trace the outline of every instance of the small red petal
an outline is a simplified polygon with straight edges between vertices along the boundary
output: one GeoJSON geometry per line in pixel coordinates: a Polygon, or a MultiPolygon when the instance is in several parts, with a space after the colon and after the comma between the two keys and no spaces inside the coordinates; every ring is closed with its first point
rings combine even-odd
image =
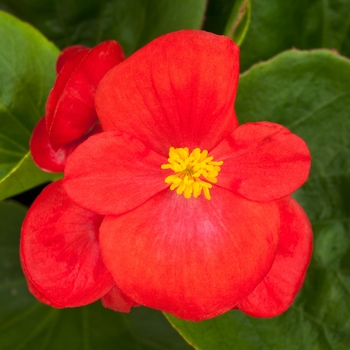
{"type": "Polygon", "coordinates": [[[54,150],[50,142],[47,131],[45,123],[45,117],[43,117],[38,123],[34,129],[30,142],[30,148],[33,159],[37,166],[43,170],[49,172],[63,172],[66,162],[67,158],[79,144],[86,140],[90,136],[98,133],[102,131],[100,124],[96,124],[91,131],[75,141],[64,146],[56,150],[54,150]]]}
{"type": "Polygon", "coordinates": [[[280,239],[275,260],[271,269],[263,280],[254,290],[251,294],[238,305],[243,312],[255,317],[274,317],[286,311],[292,303],[296,295],[302,286],[311,257],[312,249],[312,229],[309,221],[301,206],[292,197],[288,197],[278,202],[281,218],[281,228],[280,239]]]}
{"type": "Polygon", "coordinates": [[[87,53],[89,50],[89,48],[85,46],[79,45],[75,45],[67,47],[66,48],[62,50],[57,60],[56,65],[56,70],[57,74],[60,72],[66,62],[72,58],[76,53],[84,51],[87,53]]]}
{"type": "Polygon", "coordinates": [[[83,136],[97,121],[97,117],[94,105],[94,99],[96,88],[102,77],[113,67],[122,61],[124,57],[121,47],[116,41],[106,41],[91,49],[87,54],[83,51],[77,53],[64,65],[59,74],[55,84],[49,96],[46,108],[46,118],[48,131],[51,144],[55,149],[63,146],[83,136]],[[70,68],[75,66],[74,71],[70,68]]]}
{"type": "Polygon", "coordinates": [[[69,147],[65,147],[54,150],[51,145],[49,139],[48,133],[47,133],[45,117],[42,117],[34,129],[30,142],[30,148],[33,159],[37,166],[43,170],[49,172],[62,172],[64,168],[69,151],[69,147]]]}
{"type": "Polygon", "coordinates": [[[253,290],[269,270],[274,260],[278,242],[279,220],[279,212],[275,203],[258,203],[249,201],[235,195],[229,191],[216,187],[211,190],[212,200],[208,201],[203,197],[187,199],[167,189],[135,209],[117,217],[106,217],[101,225],[100,232],[101,251],[106,265],[120,289],[130,298],[140,304],[167,312],[184,319],[197,321],[217,316],[229,310],[253,290]]]}
{"type": "Polygon", "coordinates": [[[103,263],[98,242],[98,231],[102,217],[79,207],[72,202],[63,189],[62,181],[49,184],[37,198],[29,210],[22,227],[21,243],[20,250],[22,266],[27,279],[43,297],[38,299],[50,301],[54,305],[60,305],[60,307],[70,307],[86,305],[99,299],[113,287],[114,283],[110,274],[103,263]]]}
{"type": "Polygon", "coordinates": [[[105,131],[125,131],[132,132],[149,147],[166,157],[170,147],[185,147],[211,150],[238,124],[233,109],[239,74],[239,47],[226,37],[202,31],[184,30],[161,36],[142,48],[108,73],[101,82],[96,94],[96,110],[105,131]]]}
{"type": "Polygon", "coordinates": [[[106,295],[102,297],[101,302],[102,300],[102,305],[106,308],[108,308],[118,312],[123,312],[127,313],[130,312],[131,307],[136,306],[138,305],[124,294],[123,294],[117,286],[114,286],[106,295]]]}
{"type": "Polygon", "coordinates": [[[219,144],[211,153],[215,160],[224,162],[219,173],[217,185],[228,189],[254,201],[269,201],[279,199],[289,195],[297,189],[307,180],[310,168],[311,157],[307,146],[302,139],[281,125],[268,122],[260,122],[256,123],[249,123],[242,125],[235,130],[232,135],[219,144]]]}
{"type": "Polygon", "coordinates": [[[169,186],[164,181],[166,174],[160,165],[167,163],[167,159],[154,152],[133,136],[123,133],[118,134],[109,132],[104,132],[90,138],[76,149],[69,157],[65,170],[64,187],[71,198],[77,203],[85,208],[96,212],[102,215],[116,215],[132,209],[141,204],[158,192],[169,186]]]}
{"type": "MultiPolygon", "coordinates": [[[[56,112],[57,107],[66,88],[66,86],[70,81],[71,76],[75,71],[77,67],[90,50],[86,49],[78,52],[69,59],[64,65],[58,74],[54,85],[48,97],[46,105],[46,126],[49,133],[52,128],[56,112]]],[[[58,148],[62,145],[56,147],[54,148],[58,148]]]]}

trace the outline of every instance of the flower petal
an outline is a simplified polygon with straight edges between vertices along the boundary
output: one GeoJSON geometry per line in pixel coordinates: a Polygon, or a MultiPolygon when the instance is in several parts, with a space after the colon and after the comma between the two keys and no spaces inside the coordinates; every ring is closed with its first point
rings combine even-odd
{"type": "Polygon", "coordinates": [[[30,148],[33,159],[36,164],[40,168],[45,171],[52,172],[62,172],[69,152],[69,147],[63,147],[56,150],[53,149],[50,143],[48,133],[47,133],[45,117],[42,117],[34,129],[32,135],[30,142],[30,148]]]}
{"type": "MultiPolygon", "coordinates": [[[[25,273],[26,277],[26,280],[28,289],[33,296],[41,302],[47,305],[57,308],[61,308],[63,307],[59,305],[52,302],[44,295],[38,290],[30,280],[26,272],[23,273],[25,273]]],[[[25,269],[23,265],[22,267],[23,271],[25,271],[25,269]]]]}
{"type": "Polygon", "coordinates": [[[65,170],[64,187],[71,198],[81,206],[103,215],[116,215],[132,209],[141,204],[158,192],[169,186],[164,180],[166,176],[160,166],[168,161],[147,147],[140,141],[133,136],[123,133],[104,132],[90,138],[76,149],[69,157],[65,170]]]}
{"type": "Polygon", "coordinates": [[[166,157],[170,147],[185,147],[211,150],[215,146],[238,124],[233,109],[239,74],[239,48],[229,38],[202,31],[183,30],[159,37],[138,51],[108,73],[101,82],[96,93],[96,110],[105,131],[131,131],[152,149],[166,157]]]}
{"type": "Polygon", "coordinates": [[[91,49],[87,54],[84,50],[77,53],[66,63],[59,73],[55,84],[49,96],[46,107],[47,126],[51,143],[54,148],[58,148],[77,139],[85,134],[97,121],[97,117],[94,105],[94,99],[96,88],[102,77],[113,67],[122,61],[124,56],[120,45],[114,41],[106,41],[91,49]],[[75,66],[74,71],[70,68],[75,66]]]}
{"type": "Polygon", "coordinates": [[[263,280],[248,297],[243,300],[238,306],[243,312],[255,317],[274,317],[286,311],[292,303],[304,280],[307,268],[311,259],[312,247],[312,229],[306,214],[298,203],[291,196],[279,201],[279,205],[281,217],[281,228],[280,239],[275,260],[271,269],[263,280]]]}
{"type": "Polygon", "coordinates": [[[119,312],[126,312],[126,313],[130,312],[131,307],[136,306],[138,305],[135,302],[130,299],[123,293],[120,290],[117,286],[115,286],[104,296],[103,296],[101,300],[104,307],[119,312]]]}
{"type": "Polygon", "coordinates": [[[63,67],[66,62],[71,59],[77,53],[83,51],[86,53],[89,51],[89,48],[85,46],[79,45],[75,45],[67,47],[66,48],[62,50],[57,60],[56,65],[56,69],[57,75],[63,67]]]}
{"type": "Polygon", "coordinates": [[[29,210],[22,227],[21,244],[21,261],[27,279],[44,298],[52,303],[65,307],[81,306],[98,300],[110,290],[115,283],[103,263],[98,242],[98,230],[102,217],[79,207],[72,202],[63,189],[62,182],[60,181],[48,185],[35,201],[29,210]]]}
{"type": "Polygon", "coordinates": [[[100,124],[96,124],[93,129],[83,136],[75,141],[55,150],[52,146],[50,142],[46,127],[45,120],[44,116],[38,123],[34,129],[32,135],[30,142],[30,148],[33,159],[37,166],[43,170],[49,172],[63,172],[67,158],[72,151],[81,143],[87,139],[90,135],[96,134],[102,131],[100,124]]]}
{"type": "Polygon", "coordinates": [[[231,135],[217,146],[211,153],[215,160],[223,161],[217,185],[228,189],[254,201],[269,201],[282,198],[289,195],[301,186],[307,179],[309,173],[311,157],[307,146],[302,139],[281,125],[269,122],[246,123],[237,128],[231,135]]]}
{"type": "Polygon", "coordinates": [[[77,67],[80,63],[86,56],[89,51],[87,48],[86,50],[82,50],[71,56],[65,63],[58,73],[55,83],[49,94],[46,105],[46,126],[49,133],[52,128],[53,124],[57,106],[58,106],[61,98],[65,90],[67,84],[70,80],[70,78],[75,71],[77,67]]]}
{"type": "Polygon", "coordinates": [[[103,258],[117,285],[128,297],[140,304],[165,311],[184,319],[197,321],[216,316],[229,310],[253,290],[270,269],[274,259],[278,241],[279,221],[279,212],[275,203],[258,203],[249,201],[235,195],[229,191],[217,187],[212,189],[212,200],[208,201],[203,197],[187,199],[167,189],[137,208],[117,217],[106,217],[101,224],[100,233],[100,244],[103,258]]]}

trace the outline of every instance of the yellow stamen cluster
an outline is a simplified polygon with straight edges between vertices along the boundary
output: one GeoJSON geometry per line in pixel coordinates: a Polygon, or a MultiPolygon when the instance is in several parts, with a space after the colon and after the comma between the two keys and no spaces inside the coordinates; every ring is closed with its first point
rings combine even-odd
{"type": "Polygon", "coordinates": [[[170,185],[171,190],[176,190],[177,194],[183,194],[185,198],[191,198],[192,194],[196,198],[203,192],[205,197],[209,200],[211,199],[209,190],[212,186],[211,183],[216,183],[218,174],[220,172],[223,161],[214,162],[212,157],[208,157],[208,151],[206,150],[201,151],[199,148],[195,148],[190,154],[188,148],[177,148],[171,147],[169,153],[168,164],[164,164],[160,167],[163,169],[171,169],[176,173],[165,178],[165,182],[170,185]]]}

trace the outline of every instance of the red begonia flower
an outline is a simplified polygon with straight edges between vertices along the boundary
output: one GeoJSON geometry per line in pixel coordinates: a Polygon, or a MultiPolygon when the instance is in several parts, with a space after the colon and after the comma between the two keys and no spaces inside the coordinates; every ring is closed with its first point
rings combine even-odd
{"type": "Polygon", "coordinates": [[[82,142],[89,136],[101,130],[94,105],[94,97],[97,86],[102,77],[113,67],[121,62],[125,57],[119,44],[114,41],[106,41],[91,49],[81,46],[68,47],[62,51],[57,61],[56,68],[58,76],[49,96],[46,106],[46,115],[35,127],[30,143],[31,153],[36,164],[45,171],[58,172],[63,171],[67,156],[82,142]]]}
{"type": "Polygon", "coordinates": [[[98,242],[99,227],[103,217],[80,207],[73,203],[64,190],[60,180],[45,188],[35,201],[29,210],[22,228],[20,254],[21,262],[28,284],[29,289],[35,297],[44,303],[58,308],[80,306],[91,303],[101,298],[106,300],[106,306],[119,311],[128,311],[135,303],[123,294],[116,286],[110,274],[103,263],[98,242]]]}
{"type": "MultiPolygon", "coordinates": [[[[104,262],[118,287],[129,298],[139,304],[162,310],[188,320],[202,320],[219,315],[238,305],[243,309],[244,300],[253,299],[254,291],[263,281],[281,277],[281,260],[284,256],[285,242],[291,242],[296,227],[305,227],[308,222],[305,215],[298,215],[288,200],[279,200],[289,195],[306,181],[310,166],[310,155],[305,142],[282,126],[270,122],[250,123],[239,127],[233,108],[239,75],[238,48],[230,39],[201,31],[186,30],[165,35],[155,40],[109,71],[101,81],[96,93],[95,105],[104,132],[93,136],[79,146],[69,157],[65,170],[64,186],[68,194],[76,203],[105,217],[100,228],[100,246],[104,262]]],[[[284,263],[295,270],[294,282],[289,285],[285,284],[279,297],[287,300],[284,305],[290,304],[303,278],[311,250],[304,249],[307,259],[299,259],[299,247],[290,263],[284,263]]]]}

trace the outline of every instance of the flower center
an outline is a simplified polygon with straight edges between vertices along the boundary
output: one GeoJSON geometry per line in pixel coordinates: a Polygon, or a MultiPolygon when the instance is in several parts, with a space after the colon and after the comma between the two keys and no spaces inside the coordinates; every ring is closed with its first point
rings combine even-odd
{"type": "Polygon", "coordinates": [[[206,150],[201,151],[199,148],[195,148],[190,154],[188,148],[177,148],[171,147],[169,153],[168,164],[164,164],[160,167],[163,169],[171,169],[176,173],[165,178],[165,182],[170,185],[171,190],[176,190],[177,194],[183,194],[185,198],[191,198],[192,194],[196,198],[203,192],[205,197],[210,201],[211,198],[209,190],[212,186],[211,183],[216,183],[218,174],[220,172],[223,161],[214,162],[212,157],[208,157],[208,151],[206,150]]]}

